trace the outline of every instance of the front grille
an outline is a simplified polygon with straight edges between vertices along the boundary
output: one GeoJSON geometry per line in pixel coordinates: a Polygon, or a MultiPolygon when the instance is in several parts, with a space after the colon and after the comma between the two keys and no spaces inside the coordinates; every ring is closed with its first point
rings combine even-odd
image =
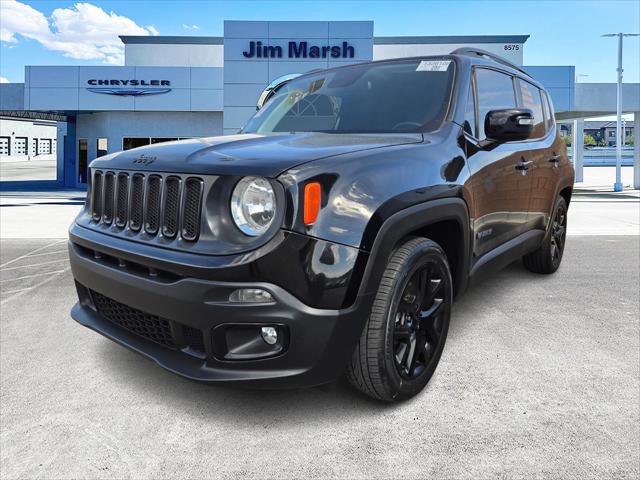
{"type": "Polygon", "coordinates": [[[126,225],[128,218],[128,205],[129,183],[129,176],[125,173],[120,173],[117,178],[117,192],[116,215],[116,226],[122,228],[126,225]]]}
{"type": "Polygon", "coordinates": [[[145,232],[154,236],[158,231],[160,220],[160,203],[162,183],[162,178],[156,175],[151,175],[147,181],[146,197],[145,220],[145,232]]]}
{"type": "Polygon", "coordinates": [[[173,337],[170,325],[168,321],[159,317],[146,313],[123,304],[92,290],[91,295],[97,311],[105,318],[111,322],[133,333],[167,347],[171,348],[175,348],[173,337]]]}
{"type": "Polygon", "coordinates": [[[107,172],[105,177],[104,196],[104,207],[103,222],[108,225],[112,223],[113,219],[114,206],[115,174],[112,172],[107,172]]]}
{"type": "Polygon", "coordinates": [[[168,239],[180,238],[189,242],[195,242],[200,235],[201,213],[203,198],[204,183],[201,178],[172,175],[164,177],[159,174],[132,173],[97,170],[93,172],[91,202],[91,214],[92,222],[108,226],[113,224],[124,231],[128,227],[130,233],[144,232],[148,238],[159,234],[168,239]]]}
{"type": "Polygon", "coordinates": [[[177,234],[179,217],[180,183],[180,179],[174,176],[170,176],[166,180],[164,204],[164,210],[163,233],[164,237],[173,238],[177,234]]]}
{"type": "Polygon", "coordinates": [[[144,176],[140,174],[135,174],[133,177],[131,189],[130,224],[130,229],[136,232],[140,230],[142,225],[144,201],[144,176]]]}
{"type": "Polygon", "coordinates": [[[94,174],[92,186],[92,217],[94,221],[99,221],[102,217],[102,208],[103,204],[102,191],[102,181],[103,179],[102,172],[98,171],[94,174]]]}
{"type": "Polygon", "coordinates": [[[196,241],[199,233],[201,204],[202,202],[203,184],[202,180],[195,178],[189,178],[186,182],[185,191],[184,210],[182,229],[182,236],[187,240],[196,241]]]}
{"type": "Polygon", "coordinates": [[[170,321],[128,306],[95,291],[89,290],[92,299],[98,313],[107,320],[139,336],[172,349],[188,347],[201,354],[205,354],[205,349],[203,332],[197,328],[173,322],[175,327],[182,330],[182,340],[177,346],[173,334],[170,321]]]}

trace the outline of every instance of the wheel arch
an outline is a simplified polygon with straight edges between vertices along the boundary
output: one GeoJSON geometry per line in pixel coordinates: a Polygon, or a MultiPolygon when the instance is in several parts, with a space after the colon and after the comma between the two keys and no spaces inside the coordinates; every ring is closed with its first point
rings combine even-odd
{"type": "Polygon", "coordinates": [[[559,195],[563,197],[567,205],[568,206],[569,206],[571,199],[573,190],[573,186],[566,186],[559,191],[559,195]]]}
{"type": "Polygon", "coordinates": [[[367,295],[375,292],[388,260],[395,249],[408,237],[419,236],[428,238],[439,244],[447,256],[452,270],[454,292],[456,296],[463,292],[467,285],[470,247],[470,236],[469,215],[467,205],[461,198],[453,197],[429,201],[400,210],[387,218],[378,229],[370,251],[358,295],[367,295]]]}

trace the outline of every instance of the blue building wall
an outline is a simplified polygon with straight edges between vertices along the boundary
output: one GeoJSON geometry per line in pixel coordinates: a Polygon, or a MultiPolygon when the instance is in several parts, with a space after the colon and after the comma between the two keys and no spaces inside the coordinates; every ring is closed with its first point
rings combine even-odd
{"type": "Polygon", "coordinates": [[[575,101],[575,66],[524,66],[523,69],[544,86],[551,96],[556,113],[573,111],[575,101]]]}

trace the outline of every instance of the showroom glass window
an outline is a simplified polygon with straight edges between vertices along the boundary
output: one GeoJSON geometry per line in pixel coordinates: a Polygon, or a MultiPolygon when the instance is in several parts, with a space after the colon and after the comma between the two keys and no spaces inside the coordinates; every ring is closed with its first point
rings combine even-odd
{"type": "Polygon", "coordinates": [[[145,146],[152,144],[162,143],[172,141],[181,140],[192,137],[189,137],[130,137],[123,137],[123,150],[127,150],[138,147],[145,146]]]}
{"type": "Polygon", "coordinates": [[[449,106],[456,64],[451,58],[442,57],[422,60],[406,60],[354,65],[303,76],[292,80],[280,89],[249,121],[243,131],[249,133],[294,132],[364,133],[417,132],[434,130],[441,125],[449,106]]]}
{"type": "Polygon", "coordinates": [[[538,139],[545,136],[545,121],[544,117],[541,93],[539,89],[533,85],[519,78],[517,81],[519,87],[521,106],[526,109],[530,109],[533,113],[533,119],[534,123],[532,132],[529,138],[538,139]]]}
{"type": "Polygon", "coordinates": [[[486,138],[484,131],[484,121],[488,112],[492,110],[516,108],[516,100],[512,77],[504,73],[494,70],[483,68],[477,68],[475,71],[475,77],[478,108],[478,138],[482,139],[486,138]]]}

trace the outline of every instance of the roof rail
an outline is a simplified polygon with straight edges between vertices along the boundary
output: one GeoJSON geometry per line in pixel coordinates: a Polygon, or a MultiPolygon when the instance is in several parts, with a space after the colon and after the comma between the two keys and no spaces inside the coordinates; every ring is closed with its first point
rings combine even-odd
{"type": "Polygon", "coordinates": [[[512,68],[529,76],[530,76],[525,70],[504,58],[500,56],[490,52],[481,49],[466,47],[453,50],[450,54],[467,55],[475,55],[481,57],[485,57],[490,59],[496,62],[512,68]]]}

